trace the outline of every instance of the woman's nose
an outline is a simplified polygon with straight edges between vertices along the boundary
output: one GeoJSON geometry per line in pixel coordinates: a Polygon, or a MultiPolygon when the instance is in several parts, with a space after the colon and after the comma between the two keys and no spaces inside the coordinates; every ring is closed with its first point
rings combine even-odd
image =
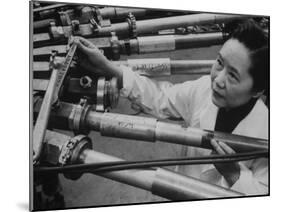
{"type": "Polygon", "coordinates": [[[220,88],[224,88],[225,86],[225,70],[223,70],[219,72],[214,80],[216,84],[216,86],[220,88]]]}

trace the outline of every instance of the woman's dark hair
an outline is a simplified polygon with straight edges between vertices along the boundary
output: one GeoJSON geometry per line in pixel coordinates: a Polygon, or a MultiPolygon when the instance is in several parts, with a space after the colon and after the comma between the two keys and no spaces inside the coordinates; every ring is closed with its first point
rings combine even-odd
{"type": "Polygon", "coordinates": [[[263,91],[264,89],[266,95],[268,93],[269,79],[269,59],[268,36],[266,32],[252,19],[248,19],[242,22],[238,22],[228,25],[227,27],[229,35],[228,39],[236,39],[245,45],[250,51],[251,65],[249,71],[250,74],[253,78],[254,83],[253,88],[256,91],[263,91]]]}

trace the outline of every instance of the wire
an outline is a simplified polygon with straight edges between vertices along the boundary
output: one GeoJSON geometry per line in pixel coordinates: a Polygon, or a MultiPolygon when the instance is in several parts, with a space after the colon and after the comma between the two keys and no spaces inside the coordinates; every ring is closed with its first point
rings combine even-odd
{"type": "Polygon", "coordinates": [[[268,157],[269,155],[268,151],[256,151],[249,153],[238,153],[230,155],[214,155],[199,157],[186,158],[164,159],[157,160],[135,161],[121,161],[107,162],[97,163],[81,164],[69,165],[62,167],[35,167],[34,170],[35,173],[44,173],[55,172],[59,173],[74,172],[103,173],[104,172],[124,170],[127,169],[135,169],[157,167],[163,166],[186,165],[211,164],[218,163],[227,163],[241,161],[250,160],[262,157],[268,157]]]}

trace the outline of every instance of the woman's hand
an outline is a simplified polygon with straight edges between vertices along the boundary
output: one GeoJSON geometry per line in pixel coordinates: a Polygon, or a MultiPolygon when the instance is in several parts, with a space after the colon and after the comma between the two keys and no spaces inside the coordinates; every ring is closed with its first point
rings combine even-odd
{"type": "Polygon", "coordinates": [[[123,81],[122,83],[123,75],[123,70],[119,67],[115,65],[105,57],[102,53],[96,46],[86,39],[82,37],[73,37],[69,44],[76,43],[79,51],[80,55],[78,55],[78,58],[80,65],[89,71],[105,76],[112,77],[117,77],[118,81],[118,87],[121,88],[123,87],[123,81]]]}
{"type": "MultiPolygon", "coordinates": [[[[220,174],[223,175],[226,180],[231,187],[239,178],[240,176],[240,167],[238,163],[216,163],[214,165],[220,174]]],[[[226,144],[222,142],[219,142],[214,139],[212,139],[211,142],[211,144],[216,153],[221,155],[234,154],[235,152],[233,149],[226,144]]]]}
{"type": "Polygon", "coordinates": [[[82,37],[73,37],[71,41],[70,40],[70,44],[73,43],[77,44],[78,50],[79,50],[78,55],[78,59],[81,66],[86,69],[92,72],[105,75],[109,74],[111,73],[107,73],[107,68],[110,62],[102,53],[96,46],[86,39],[82,37]]]}

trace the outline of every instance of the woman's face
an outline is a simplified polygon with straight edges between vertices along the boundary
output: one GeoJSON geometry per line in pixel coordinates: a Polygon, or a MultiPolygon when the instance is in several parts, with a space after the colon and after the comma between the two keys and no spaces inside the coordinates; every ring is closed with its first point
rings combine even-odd
{"type": "Polygon", "coordinates": [[[252,90],[253,86],[253,80],[248,70],[249,70],[251,63],[248,49],[241,42],[236,39],[229,39],[223,46],[219,53],[215,63],[211,69],[212,91],[212,100],[214,104],[218,107],[223,107],[228,109],[237,107],[242,105],[246,103],[251,99],[254,94],[252,90]]]}

